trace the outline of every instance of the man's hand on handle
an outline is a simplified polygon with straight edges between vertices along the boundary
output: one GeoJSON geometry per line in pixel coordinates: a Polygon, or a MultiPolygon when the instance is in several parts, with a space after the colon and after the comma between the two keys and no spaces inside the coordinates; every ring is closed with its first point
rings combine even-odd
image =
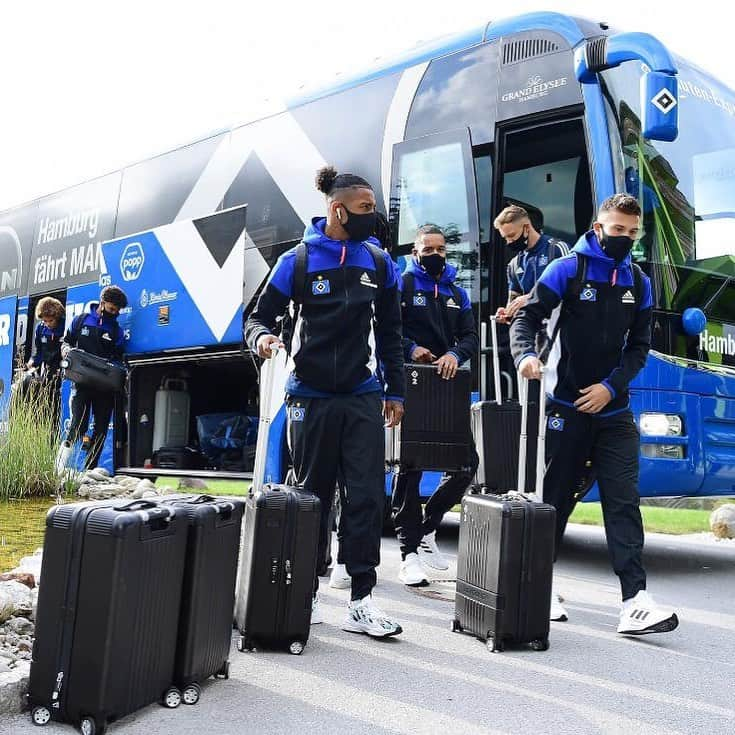
{"type": "Polygon", "coordinates": [[[525,378],[529,380],[540,380],[543,367],[542,363],[536,356],[526,356],[521,362],[519,366],[519,373],[525,378]]]}
{"type": "Polygon", "coordinates": [[[457,372],[458,366],[458,360],[453,354],[447,353],[434,362],[441,377],[447,380],[454,378],[457,372]]]}
{"type": "Polygon", "coordinates": [[[267,334],[258,338],[257,343],[257,347],[259,356],[264,359],[269,359],[274,355],[273,348],[274,346],[280,349],[284,348],[283,342],[277,337],[275,335],[267,334]]]}
{"type": "Polygon", "coordinates": [[[420,346],[416,346],[411,354],[411,358],[413,362],[424,364],[430,364],[436,360],[436,356],[428,349],[420,346]]]}
{"type": "Polygon", "coordinates": [[[386,428],[391,428],[396,426],[400,423],[404,413],[404,407],[402,402],[399,401],[387,400],[384,403],[384,410],[385,424],[386,428]]]}

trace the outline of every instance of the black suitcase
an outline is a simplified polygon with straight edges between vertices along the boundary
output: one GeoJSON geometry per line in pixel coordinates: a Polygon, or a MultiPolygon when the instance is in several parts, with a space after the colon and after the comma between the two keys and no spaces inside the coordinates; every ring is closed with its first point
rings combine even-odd
{"type": "Polygon", "coordinates": [[[99,356],[94,355],[77,348],[72,348],[61,362],[61,366],[64,370],[64,377],[80,385],[98,390],[119,392],[123,390],[126,374],[125,368],[120,364],[99,356]]]}
{"type": "Polygon", "coordinates": [[[470,401],[471,373],[468,368],[460,368],[452,380],[444,380],[437,372],[436,365],[414,364],[410,363],[405,365],[407,387],[404,406],[405,413],[400,425],[387,432],[387,458],[389,464],[398,465],[403,469],[414,469],[440,471],[456,471],[468,466],[468,451],[471,438],[469,411],[470,401]]]}
{"type": "Polygon", "coordinates": [[[235,611],[236,626],[242,634],[237,643],[238,651],[251,650],[257,645],[288,649],[293,654],[301,654],[309,636],[314,581],[317,561],[317,548],[321,513],[319,500],[315,495],[301,493],[286,485],[265,485],[262,490],[257,490],[248,497],[246,503],[239,583],[235,611]]]}
{"type": "MultiPolygon", "coordinates": [[[[453,630],[471,634],[485,641],[491,651],[502,651],[506,644],[530,644],[535,650],[546,650],[548,646],[556,514],[553,506],[536,501],[542,496],[545,434],[544,391],[542,379],[540,404],[544,418],[539,420],[536,498],[530,498],[518,492],[499,496],[479,494],[466,495],[462,501],[457,568],[457,582],[453,630]]],[[[520,442],[521,459],[525,460],[527,433],[522,431],[520,442]]],[[[518,488],[524,487],[525,471],[520,467],[518,488]]],[[[525,414],[522,418],[522,427],[527,423],[525,414]]],[[[528,405],[526,396],[523,401],[525,409],[528,405]]]]}
{"type": "Polygon", "coordinates": [[[178,618],[187,538],[187,521],[177,510],[146,501],[112,501],[55,506],[47,514],[46,529],[28,698],[34,723],[41,725],[52,719],[79,724],[84,735],[100,735],[108,723],[158,700],[171,708],[181,703],[181,694],[173,685],[178,618]]]}
{"type": "Polygon", "coordinates": [[[189,526],[179,624],[174,681],[181,691],[184,704],[196,704],[202,691],[199,684],[211,676],[229,678],[229,654],[231,642],[237,566],[244,501],[200,495],[172,497],[159,501],[162,505],[175,507],[186,517],[189,526]]]}
{"type": "MultiPolygon", "coordinates": [[[[479,457],[479,461],[475,484],[483,491],[502,493],[518,487],[518,471],[519,441],[521,430],[521,404],[511,399],[503,400],[500,388],[500,367],[499,363],[496,318],[491,316],[492,349],[495,391],[495,401],[484,400],[474,403],[471,407],[471,420],[472,434],[479,457]]],[[[533,491],[535,470],[535,453],[526,452],[526,480],[524,491],[533,491]]],[[[538,408],[538,394],[532,386],[529,410],[535,414],[538,408]]],[[[531,424],[530,431],[531,437],[535,437],[535,424],[531,424]]]]}
{"type": "Polygon", "coordinates": [[[152,462],[154,467],[162,469],[201,469],[205,464],[203,455],[198,450],[188,447],[163,447],[153,453],[152,462]]]}

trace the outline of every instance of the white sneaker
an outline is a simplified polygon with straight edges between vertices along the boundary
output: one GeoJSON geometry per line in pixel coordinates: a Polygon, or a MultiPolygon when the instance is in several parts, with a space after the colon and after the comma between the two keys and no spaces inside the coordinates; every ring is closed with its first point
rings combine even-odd
{"type": "Polygon", "coordinates": [[[562,604],[562,597],[553,590],[552,591],[550,613],[550,621],[568,621],[568,615],[566,610],[562,604]]]}
{"type": "Polygon", "coordinates": [[[351,577],[347,572],[345,564],[335,564],[330,575],[329,587],[336,589],[349,589],[351,586],[351,577]]]}
{"type": "Polygon", "coordinates": [[[403,632],[400,624],[388,618],[384,612],[373,603],[372,596],[369,595],[360,600],[351,601],[348,606],[348,611],[342,626],[343,630],[351,632],[361,633],[380,638],[397,635],[403,632]]]}
{"type": "Polygon", "coordinates": [[[429,581],[417,553],[409,553],[401,564],[399,572],[399,581],[405,585],[415,587],[428,585],[429,581]]]}
{"type": "Polygon", "coordinates": [[[58,475],[62,475],[72,454],[72,449],[71,444],[67,441],[63,441],[60,446],[56,456],[55,465],[56,471],[58,475]]]}
{"type": "Polygon", "coordinates": [[[418,554],[423,564],[433,569],[437,570],[444,571],[449,569],[449,562],[439,549],[435,541],[436,532],[434,531],[424,536],[421,541],[418,548],[418,554]]]}
{"type": "Polygon", "coordinates": [[[627,635],[640,635],[673,631],[678,625],[678,617],[672,609],[658,606],[653,599],[645,590],[641,590],[632,598],[624,602],[620,614],[620,618],[617,633],[627,635]]]}
{"type": "Polygon", "coordinates": [[[312,600],[311,625],[314,625],[323,623],[323,618],[321,613],[321,609],[319,603],[319,599],[318,595],[315,595],[312,600]]]}

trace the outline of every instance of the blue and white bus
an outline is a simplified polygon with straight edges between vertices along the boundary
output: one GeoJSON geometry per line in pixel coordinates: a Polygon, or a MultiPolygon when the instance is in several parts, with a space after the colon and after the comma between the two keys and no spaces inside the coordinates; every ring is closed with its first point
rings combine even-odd
{"type": "MultiPolygon", "coordinates": [[[[27,355],[34,301],[50,293],[65,299],[70,314],[99,287],[99,278],[119,278],[124,248],[136,263],[123,285],[134,292],[129,315],[132,380],[127,412],[130,437],[116,450],[115,465],[139,471],[150,454],[156,385],[172,373],[188,377],[193,414],[228,410],[253,413],[258,374],[235,326],[249,310],[277,256],[300,240],[306,222],[323,211],[324,202],[313,186],[314,171],[326,162],[368,178],[392,224],[392,254],[401,262],[410,251],[415,227],[429,220],[451,232],[449,256],[470,296],[482,334],[490,316],[506,299],[505,266],[511,254],[493,231],[492,219],[509,201],[526,206],[546,233],[572,243],[590,227],[598,203],[617,190],[638,196],[644,212],[644,233],[633,255],[652,280],[655,297],[653,350],[631,393],[641,432],[641,494],[647,496],[731,494],[735,480],[735,93],[646,34],[619,32],[604,24],[553,13],[535,13],[500,21],[417,48],[354,79],[292,99],[277,112],[0,215],[0,376],[8,386],[13,349],[2,341],[4,319],[16,325],[17,345],[27,355]],[[244,212],[244,230],[214,238],[202,221],[223,210],[244,212]],[[236,305],[231,297],[238,277],[241,288],[236,305]]],[[[284,414],[280,411],[271,430],[266,476],[281,480],[288,464],[283,440],[284,414]]],[[[472,366],[475,392],[492,393],[492,373],[485,345],[472,366]]],[[[505,334],[501,336],[505,392],[514,392],[505,334]]],[[[423,487],[427,492],[437,478],[428,474],[423,487]]]]}

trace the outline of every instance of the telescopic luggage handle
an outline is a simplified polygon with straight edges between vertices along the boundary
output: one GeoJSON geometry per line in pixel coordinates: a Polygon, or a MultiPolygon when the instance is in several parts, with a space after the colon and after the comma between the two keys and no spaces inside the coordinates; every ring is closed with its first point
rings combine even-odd
{"type": "Polygon", "coordinates": [[[491,315],[490,319],[491,323],[492,356],[493,362],[493,373],[495,396],[495,401],[498,406],[502,405],[502,393],[500,385],[500,364],[498,350],[497,321],[496,315],[491,315]]]}
{"type": "MultiPolygon", "coordinates": [[[[543,502],[543,483],[546,466],[545,457],[546,417],[545,368],[541,367],[539,394],[538,436],[536,459],[535,494],[537,502],[543,502]]],[[[518,375],[521,405],[521,430],[519,448],[519,466],[517,491],[522,494],[525,492],[529,413],[528,409],[529,397],[529,380],[522,376],[519,371],[518,375]]]]}
{"type": "Polygon", "coordinates": [[[256,444],[256,451],[251,492],[259,491],[263,484],[268,437],[269,433],[266,429],[271,420],[269,413],[276,370],[276,358],[279,350],[278,343],[273,343],[270,348],[272,357],[263,361],[260,373],[261,386],[260,401],[260,421],[256,444]]]}

